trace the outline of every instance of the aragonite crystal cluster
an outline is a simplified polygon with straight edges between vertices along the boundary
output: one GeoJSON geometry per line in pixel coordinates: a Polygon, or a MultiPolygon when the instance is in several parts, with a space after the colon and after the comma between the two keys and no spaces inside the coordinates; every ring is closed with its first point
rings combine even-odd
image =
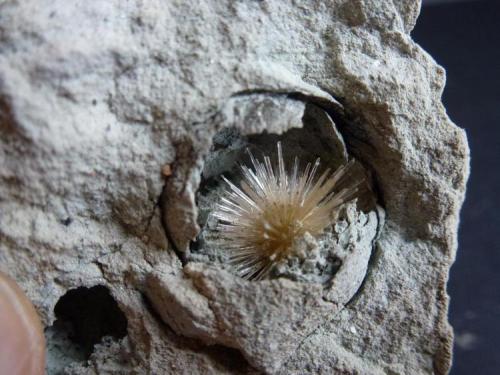
{"type": "Polygon", "coordinates": [[[218,226],[224,240],[221,245],[231,253],[229,262],[236,268],[237,274],[248,279],[259,280],[265,278],[276,264],[294,254],[297,240],[307,234],[318,235],[335,219],[339,207],[355,194],[359,181],[353,183],[339,191],[335,191],[336,185],[345,175],[352,163],[339,167],[333,174],[328,167],[318,178],[319,157],[313,164],[308,163],[304,170],[299,170],[299,158],[295,157],[292,168],[288,171],[283,157],[282,144],[277,142],[277,163],[273,164],[269,156],[264,156],[263,162],[258,161],[250,152],[252,167],[241,165],[243,179],[238,186],[223,177],[228,187],[213,213],[215,217],[221,220],[218,226]]]}

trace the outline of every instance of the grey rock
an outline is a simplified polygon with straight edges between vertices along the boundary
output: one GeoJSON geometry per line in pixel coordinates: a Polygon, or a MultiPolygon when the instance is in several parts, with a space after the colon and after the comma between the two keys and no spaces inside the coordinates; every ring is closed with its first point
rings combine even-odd
{"type": "MultiPolygon", "coordinates": [[[[447,319],[448,299],[445,283],[456,252],[458,218],[468,176],[469,154],[465,133],[449,120],[440,100],[446,77],[443,69],[409,37],[420,9],[419,1],[369,0],[291,3],[278,1],[132,1],[80,2],[28,0],[21,2],[7,0],[0,4],[0,269],[15,278],[34,303],[47,329],[50,349],[60,347],[50,328],[56,320],[54,306],[68,290],[99,285],[106,286],[127,319],[127,335],[122,338],[103,338],[90,357],[81,360],[76,350],[67,350],[73,361],[55,349],[49,368],[71,374],[246,374],[263,372],[281,374],[447,374],[451,363],[453,333],[447,319]],[[226,128],[234,128],[246,136],[263,133],[286,134],[295,130],[310,136],[303,121],[311,107],[319,111],[325,131],[337,160],[352,155],[372,174],[380,211],[367,210],[370,231],[359,237],[357,251],[347,252],[330,285],[281,279],[245,282],[213,263],[189,261],[189,245],[200,233],[196,197],[215,136],[226,128]],[[172,175],[161,175],[164,165],[171,166],[172,175]]],[[[216,168],[204,172],[215,175],[221,172],[216,168]]]]}

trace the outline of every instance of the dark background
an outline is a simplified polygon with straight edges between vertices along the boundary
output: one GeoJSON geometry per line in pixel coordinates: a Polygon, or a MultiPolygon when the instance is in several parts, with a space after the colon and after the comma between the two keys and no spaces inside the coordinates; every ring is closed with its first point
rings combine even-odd
{"type": "Polygon", "coordinates": [[[448,290],[451,297],[450,319],[455,331],[454,363],[450,375],[500,375],[500,1],[425,1],[412,36],[447,72],[447,82],[443,97],[444,104],[452,121],[466,130],[471,151],[471,171],[465,203],[461,213],[458,251],[456,261],[452,268],[448,290]]]}

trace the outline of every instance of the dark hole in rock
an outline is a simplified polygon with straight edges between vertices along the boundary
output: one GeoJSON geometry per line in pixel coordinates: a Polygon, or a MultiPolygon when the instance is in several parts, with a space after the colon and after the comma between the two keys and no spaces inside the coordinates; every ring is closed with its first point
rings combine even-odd
{"type": "Polygon", "coordinates": [[[239,350],[223,346],[224,345],[213,345],[205,347],[202,351],[208,355],[217,363],[223,368],[227,371],[234,373],[248,373],[251,368],[248,362],[239,350]]]}
{"type": "Polygon", "coordinates": [[[65,367],[73,362],[79,362],[88,360],[93,351],[94,345],[102,341],[104,337],[111,337],[117,340],[127,336],[127,319],[112,296],[105,286],[99,285],[90,288],[82,287],[70,290],[58,300],[54,310],[56,319],[53,325],[46,330],[47,345],[48,349],[47,368],[49,373],[61,373],[65,367]]]}
{"type": "Polygon", "coordinates": [[[69,226],[73,221],[74,220],[70,217],[66,217],[65,219],[61,219],[60,222],[65,226],[69,226]]]}

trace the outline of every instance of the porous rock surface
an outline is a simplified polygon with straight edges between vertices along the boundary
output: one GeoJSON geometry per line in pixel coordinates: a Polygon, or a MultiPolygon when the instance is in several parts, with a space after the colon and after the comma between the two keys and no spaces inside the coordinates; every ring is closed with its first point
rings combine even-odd
{"type": "Polygon", "coordinates": [[[0,269],[15,278],[36,306],[47,328],[55,322],[55,303],[70,289],[100,285],[107,287],[127,320],[127,336],[113,341],[108,337],[95,346],[90,358],[63,364],[59,371],[74,374],[233,374],[256,373],[297,374],[447,374],[450,365],[453,335],[447,320],[446,280],[455,255],[458,218],[468,174],[468,148],[464,132],[449,120],[441,103],[445,72],[409,36],[419,11],[420,2],[408,0],[302,1],[105,1],[83,2],[25,0],[0,3],[0,269]],[[374,239],[370,257],[338,272],[348,286],[326,296],[319,284],[294,282],[285,278],[251,283],[211,265],[186,261],[185,254],[199,230],[195,196],[213,136],[224,127],[236,127],[245,134],[282,133],[301,124],[306,106],[313,103],[331,116],[350,153],[371,170],[380,204],[385,212],[385,224],[374,239]]]}

